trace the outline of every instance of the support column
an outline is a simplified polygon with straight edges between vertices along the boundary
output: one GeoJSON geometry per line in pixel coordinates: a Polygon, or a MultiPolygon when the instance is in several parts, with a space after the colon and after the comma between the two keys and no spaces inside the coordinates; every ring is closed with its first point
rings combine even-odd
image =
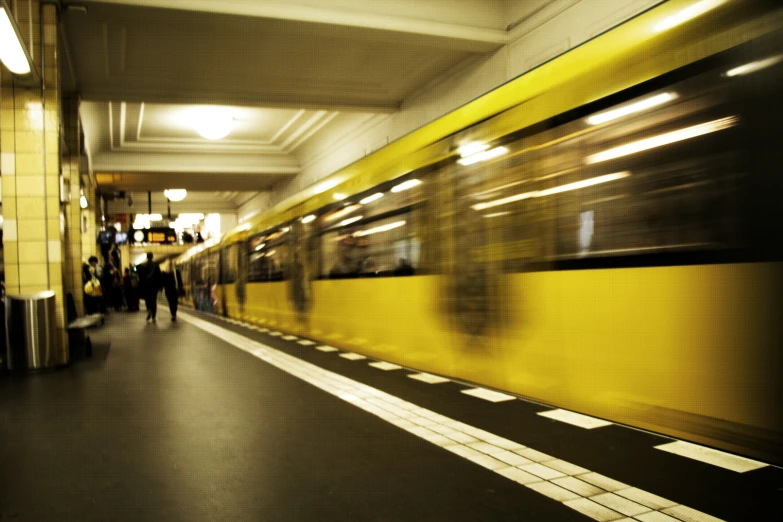
{"type": "Polygon", "coordinates": [[[8,294],[25,294],[47,290],[55,291],[60,350],[65,347],[65,304],[63,286],[63,235],[60,199],[60,132],[60,101],[57,56],[57,11],[55,5],[43,5],[42,17],[38,15],[40,2],[33,0],[29,10],[20,10],[19,26],[23,28],[23,37],[42,79],[42,83],[31,87],[22,87],[16,84],[8,70],[1,66],[0,91],[0,171],[2,175],[6,290],[8,294]],[[33,15],[32,22],[20,17],[33,15]]]}
{"type": "Polygon", "coordinates": [[[62,172],[64,180],[64,189],[69,192],[69,199],[64,206],[65,216],[65,227],[64,246],[65,253],[64,292],[73,294],[78,315],[84,315],[83,300],[82,275],[82,210],[80,206],[81,186],[80,163],[80,148],[79,102],[78,98],[63,99],[63,126],[67,150],[62,157],[62,172]]]}

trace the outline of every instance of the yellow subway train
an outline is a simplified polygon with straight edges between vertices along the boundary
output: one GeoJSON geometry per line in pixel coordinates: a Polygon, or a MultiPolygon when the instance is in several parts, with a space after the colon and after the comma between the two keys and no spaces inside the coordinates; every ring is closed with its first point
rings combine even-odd
{"type": "Polygon", "coordinates": [[[238,318],[409,367],[509,392],[555,406],[781,464],[783,460],[781,397],[783,282],[783,173],[783,103],[783,11],[776,1],[671,1],[660,5],[409,134],[274,207],[210,245],[199,245],[177,260],[186,288],[185,302],[198,309],[238,318]]]}

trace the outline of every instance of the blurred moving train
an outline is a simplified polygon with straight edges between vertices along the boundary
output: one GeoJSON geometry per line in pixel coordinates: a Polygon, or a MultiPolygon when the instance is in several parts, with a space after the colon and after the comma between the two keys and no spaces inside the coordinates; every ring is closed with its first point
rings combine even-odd
{"type": "Polygon", "coordinates": [[[783,131],[783,11],[777,1],[669,1],[510,82],[355,163],[225,235],[219,242],[194,248],[177,260],[188,291],[184,300],[199,309],[249,321],[413,368],[507,391],[552,405],[782,464],[781,345],[783,298],[783,131]]]}

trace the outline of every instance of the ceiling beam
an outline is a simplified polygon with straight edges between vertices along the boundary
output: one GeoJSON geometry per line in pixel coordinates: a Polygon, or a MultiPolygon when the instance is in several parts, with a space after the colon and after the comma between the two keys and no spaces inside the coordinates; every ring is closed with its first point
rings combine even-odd
{"type": "Polygon", "coordinates": [[[247,107],[317,110],[348,112],[392,114],[399,110],[399,105],[393,104],[376,103],[356,99],[356,95],[339,98],[325,96],[313,96],[308,99],[300,95],[289,97],[273,96],[259,91],[248,97],[228,94],[220,91],[209,93],[190,92],[179,90],[175,92],[157,92],[146,87],[136,92],[130,89],[102,88],[85,87],[78,93],[83,101],[102,102],[115,102],[119,100],[129,103],[236,106],[247,107]]]}
{"type": "MultiPolygon", "coordinates": [[[[137,173],[158,172],[185,174],[223,174],[291,176],[298,174],[301,169],[296,158],[287,155],[229,154],[204,154],[200,155],[188,154],[162,153],[106,152],[101,152],[92,157],[93,169],[97,172],[133,172],[137,173]]],[[[223,188],[235,190],[232,186],[223,188]]]]}
{"type": "MultiPolygon", "coordinates": [[[[186,10],[227,14],[354,27],[408,35],[426,35],[449,41],[466,51],[479,52],[488,52],[504,45],[509,41],[507,31],[480,27],[378,13],[343,10],[324,7],[316,7],[280,1],[255,0],[251,2],[239,0],[188,0],[186,10]]],[[[176,9],[172,4],[164,6],[159,0],[93,0],[98,3],[176,9]]]]}

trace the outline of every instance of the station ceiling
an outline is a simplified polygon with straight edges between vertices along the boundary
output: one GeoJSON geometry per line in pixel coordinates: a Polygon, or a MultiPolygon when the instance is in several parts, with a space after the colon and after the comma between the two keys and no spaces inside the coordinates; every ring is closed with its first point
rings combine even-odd
{"type": "Polygon", "coordinates": [[[92,166],[102,190],[160,191],[166,188],[185,188],[191,191],[233,193],[268,190],[301,172],[300,148],[313,137],[397,111],[405,99],[464,61],[496,51],[507,43],[510,13],[517,19],[536,12],[552,1],[458,0],[219,0],[120,0],[78,1],[64,0],[61,30],[64,53],[62,79],[64,90],[82,96],[81,115],[92,166]],[[207,140],[194,131],[193,122],[204,105],[230,107],[235,130],[221,140],[207,140]]]}

